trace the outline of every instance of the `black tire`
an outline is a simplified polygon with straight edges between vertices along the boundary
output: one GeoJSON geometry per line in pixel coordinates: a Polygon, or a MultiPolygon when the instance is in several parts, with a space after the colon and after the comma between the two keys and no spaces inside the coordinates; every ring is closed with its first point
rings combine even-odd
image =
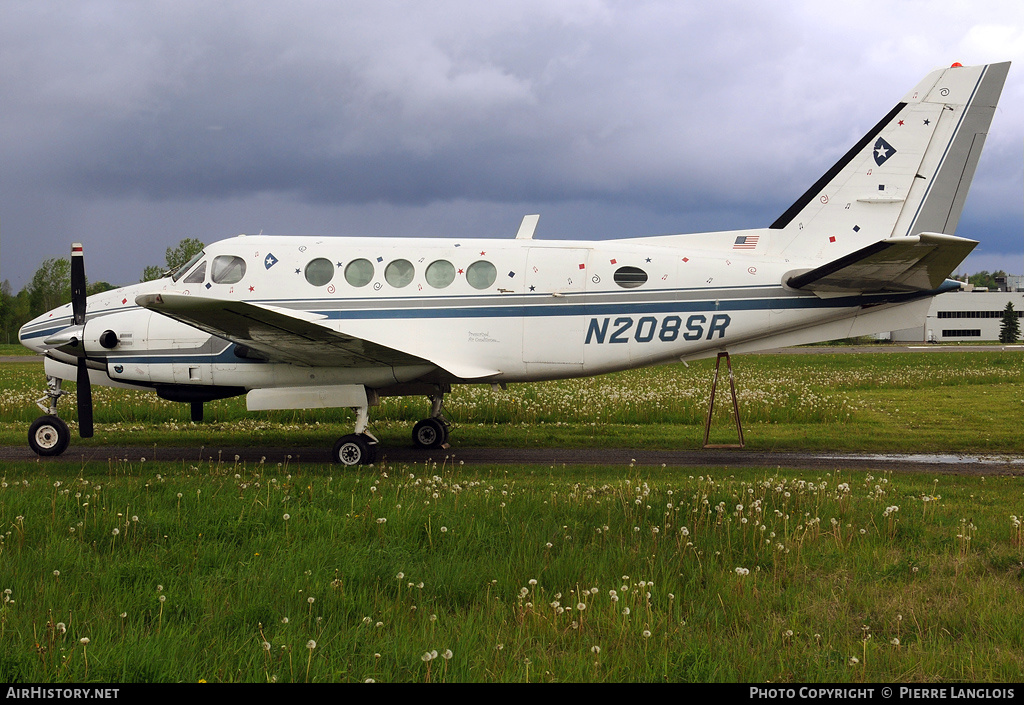
{"type": "Polygon", "coordinates": [[[448,441],[448,427],[440,419],[434,418],[429,418],[419,421],[414,427],[412,433],[413,444],[422,449],[433,449],[442,447],[448,441]]]}
{"type": "Polygon", "coordinates": [[[66,450],[70,441],[70,432],[65,422],[57,416],[47,415],[38,418],[31,424],[28,434],[28,442],[33,451],[38,455],[46,457],[58,456],[66,450]]]}
{"type": "Polygon", "coordinates": [[[377,444],[364,434],[349,434],[338,439],[333,448],[332,458],[334,462],[351,467],[362,465],[369,465],[375,462],[377,454],[377,444]]]}

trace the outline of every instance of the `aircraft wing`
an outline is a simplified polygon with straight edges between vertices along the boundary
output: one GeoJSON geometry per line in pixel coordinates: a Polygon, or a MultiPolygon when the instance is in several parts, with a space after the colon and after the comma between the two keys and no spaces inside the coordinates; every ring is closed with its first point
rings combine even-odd
{"type": "Polygon", "coordinates": [[[826,296],[854,293],[936,291],[978,243],[974,241],[945,234],[923,233],[916,236],[892,238],[879,241],[824,265],[789,278],[786,282],[788,286],[826,296]]]}
{"type": "Polygon", "coordinates": [[[385,367],[435,365],[461,378],[477,378],[492,375],[498,372],[436,362],[411,353],[332,329],[317,322],[317,316],[250,303],[169,293],[144,294],[135,299],[138,305],[247,348],[270,361],[318,367],[385,367]]]}

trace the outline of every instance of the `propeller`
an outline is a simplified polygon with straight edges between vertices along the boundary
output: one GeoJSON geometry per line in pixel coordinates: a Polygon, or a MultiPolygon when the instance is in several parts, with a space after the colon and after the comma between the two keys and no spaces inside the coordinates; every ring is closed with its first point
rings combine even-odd
{"type": "Polygon", "coordinates": [[[86,315],[86,284],[83,249],[81,243],[73,243],[71,255],[71,277],[73,324],[82,331],[82,355],[77,358],[77,407],[79,422],[79,433],[82,438],[93,437],[93,410],[91,390],[85,347],[84,330],[86,315]]]}

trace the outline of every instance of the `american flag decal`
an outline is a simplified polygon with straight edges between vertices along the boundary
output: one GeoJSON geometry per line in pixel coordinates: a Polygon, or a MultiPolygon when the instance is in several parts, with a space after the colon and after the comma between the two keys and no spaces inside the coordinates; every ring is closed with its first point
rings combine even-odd
{"type": "Polygon", "coordinates": [[[738,236],[735,241],[733,249],[738,250],[755,249],[759,240],[759,236],[755,235],[748,235],[746,236],[738,236]]]}

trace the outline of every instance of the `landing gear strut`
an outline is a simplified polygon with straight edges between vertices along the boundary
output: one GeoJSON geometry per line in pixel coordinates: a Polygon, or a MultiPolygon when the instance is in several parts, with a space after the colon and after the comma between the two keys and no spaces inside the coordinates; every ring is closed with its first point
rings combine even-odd
{"type": "Polygon", "coordinates": [[[442,414],[443,392],[430,396],[431,404],[431,416],[418,422],[414,427],[412,433],[413,442],[418,448],[427,449],[446,448],[449,435],[449,424],[442,414]]]}
{"type": "Polygon", "coordinates": [[[337,440],[333,448],[332,455],[333,461],[347,466],[370,465],[377,460],[378,440],[366,430],[368,423],[368,410],[369,402],[361,406],[355,407],[356,415],[355,433],[343,436],[337,440]]]}

